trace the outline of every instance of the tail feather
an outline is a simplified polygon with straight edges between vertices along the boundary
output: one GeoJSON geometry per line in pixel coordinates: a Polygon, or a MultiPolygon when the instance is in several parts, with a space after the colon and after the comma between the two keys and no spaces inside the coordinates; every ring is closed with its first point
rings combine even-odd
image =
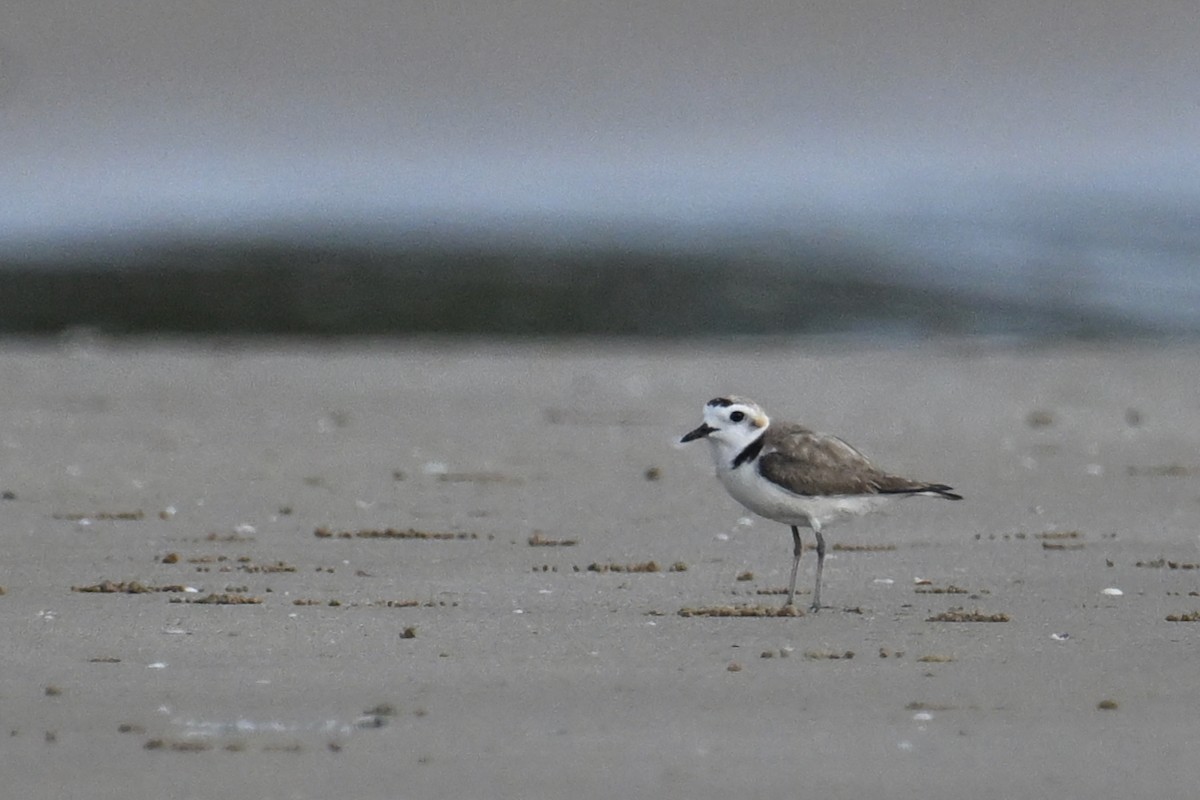
{"type": "Polygon", "coordinates": [[[931,484],[925,487],[925,491],[950,500],[962,500],[963,496],[952,491],[952,487],[942,484],[931,484]]]}
{"type": "Polygon", "coordinates": [[[955,493],[952,487],[944,484],[924,483],[909,481],[897,481],[891,485],[880,486],[878,491],[882,494],[900,494],[936,496],[951,500],[963,500],[962,495],[955,493]]]}

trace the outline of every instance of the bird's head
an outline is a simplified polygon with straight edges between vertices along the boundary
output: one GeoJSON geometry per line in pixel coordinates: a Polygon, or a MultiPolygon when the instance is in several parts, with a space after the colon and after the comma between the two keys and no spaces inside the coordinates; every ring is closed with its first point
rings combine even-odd
{"type": "Polygon", "coordinates": [[[715,447],[740,450],[762,435],[771,420],[754,401],[734,396],[723,396],[709,401],[704,408],[704,420],[702,424],[682,437],[681,444],[706,437],[715,447]]]}

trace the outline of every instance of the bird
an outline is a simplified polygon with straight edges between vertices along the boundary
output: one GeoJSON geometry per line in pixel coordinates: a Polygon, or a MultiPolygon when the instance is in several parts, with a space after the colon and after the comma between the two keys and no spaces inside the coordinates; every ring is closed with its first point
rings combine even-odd
{"type": "Polygon", "coordinates": [[[872,512],[896,498],[906,496],[929,496],[958,501],[963,498],[948,485],[896,476],[874,466],[860,451],[836,436],[815,432],[796,423],[772,422],[762,408],[752,400],[732,395],[712,399],[704,406],[703,423],[683,436],[680,444],[706,439],[710,444],[717,477],[732,497],[756,515],[790,526],[793,539],[793,560],[785,608],[794,607],[797,573],[803,550],[799,527],[811,528],[816,538],[817,564],[811,611],[820,611],[820,595],[825,546],[822,532],[829,524],[872,512]]]}

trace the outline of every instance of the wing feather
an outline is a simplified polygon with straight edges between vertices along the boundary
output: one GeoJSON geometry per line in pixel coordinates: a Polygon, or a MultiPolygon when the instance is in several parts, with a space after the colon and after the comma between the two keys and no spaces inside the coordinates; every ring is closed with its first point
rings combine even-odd
{"type": "Polygon", "coordinates": [[[931,492],[947,496],[950,487],[913,480],[888,474],[876,468],[865,455],[838,437],[816,433],[797,424],[768,428],[766,446],[769,450],[758,458],[759,472],[767,479],[796,494],[808,496],[821,495],[862,495],[931,492]]]}

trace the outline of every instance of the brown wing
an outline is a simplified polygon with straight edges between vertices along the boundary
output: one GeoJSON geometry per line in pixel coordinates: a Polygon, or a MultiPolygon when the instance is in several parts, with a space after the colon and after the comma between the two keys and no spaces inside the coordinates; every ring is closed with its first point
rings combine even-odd
{"type": "Polygon", "coordinates": [[[820,434],[797,425],[785,425],[768,429],[766,445],[772,450],[759,458],[759,471],[766,478],[788,490],[801,495],[845,495],[936,491],[942,487],[886,474],[874,467],[863,454],[839,438],[820,434]]]}

